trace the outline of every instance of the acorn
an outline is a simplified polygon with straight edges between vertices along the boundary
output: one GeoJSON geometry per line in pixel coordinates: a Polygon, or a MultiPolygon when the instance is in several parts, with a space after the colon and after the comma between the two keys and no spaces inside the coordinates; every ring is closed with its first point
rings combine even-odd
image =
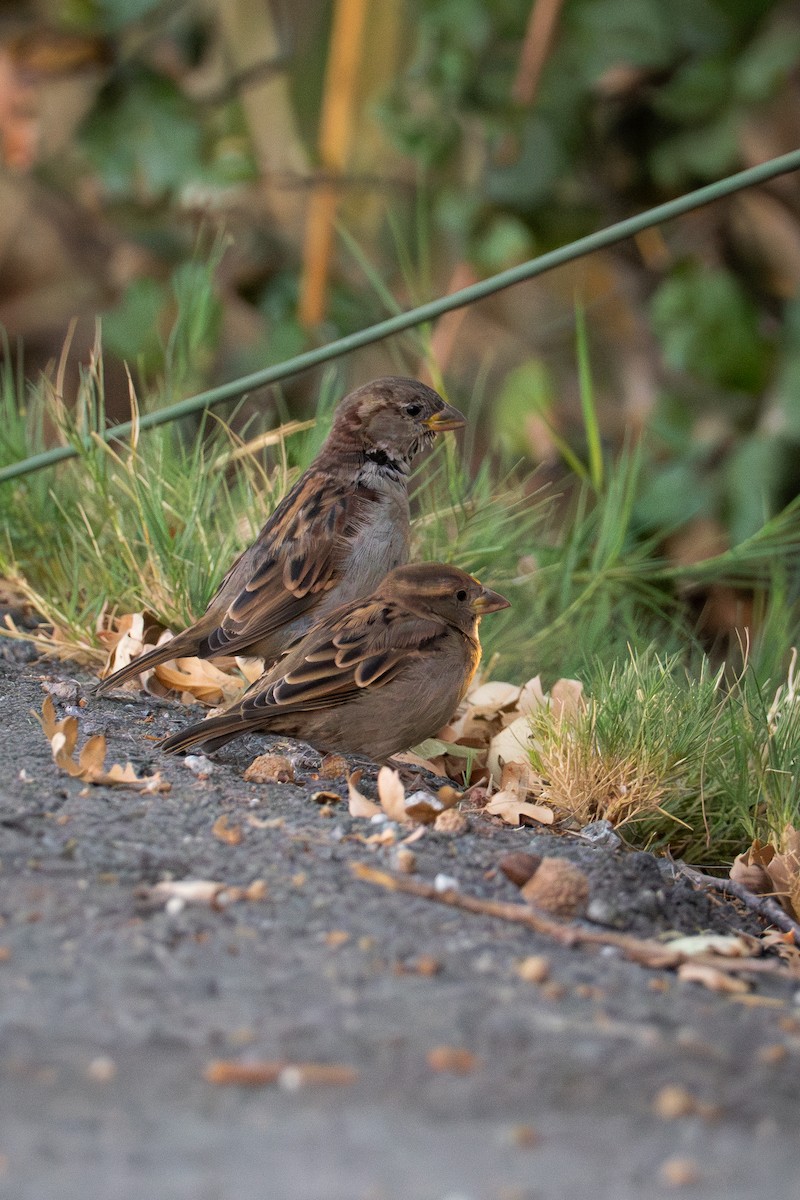
{"type": "Polygon", "coordinates": [[[524,899],[545,912],[564,918],[572,918],[585,912],[589,895],[589,881],[584,872],[565,859],[550,857],[544,857],[535,873],[521,889],[524,899]]]}

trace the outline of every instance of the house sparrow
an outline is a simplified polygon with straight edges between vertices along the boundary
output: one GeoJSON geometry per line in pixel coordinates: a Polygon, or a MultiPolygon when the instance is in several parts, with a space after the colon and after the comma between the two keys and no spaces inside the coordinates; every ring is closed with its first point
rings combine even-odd
{"type": "Polygon", "coordinates": [[[331,431],[316,459],[267,520],[253,544],[237,558],[199,620],[164,644],[154,648],[104,679],[96,690],[101,693],[162,662],[193,656],[204,658],[227,655],[260,656],[269,664],[321,617],[343,603],[365,595],[376,588],[387,572],[408,559],[410,527],[407,481],[413,457],[440,432],[464,426],[465,418],[428,386],[411,378],[385,377],[366,384],[349,395],[338,405],[331,431]]]}
{"type": "Polygon", "coordinates": [[[230,708],[164,740],[161,749],[180,752],[198,744],[209,752],[248,731],[265,731],[294,736],[322,750],[363,754],[380,763],[437,732],[451,717],[476,672],[482,654],[477,630],[482,615],[508,607],[510,602],[456,567],[435,562],[396,567],[370,596],[345,604],[323,618],[230,708]]]}

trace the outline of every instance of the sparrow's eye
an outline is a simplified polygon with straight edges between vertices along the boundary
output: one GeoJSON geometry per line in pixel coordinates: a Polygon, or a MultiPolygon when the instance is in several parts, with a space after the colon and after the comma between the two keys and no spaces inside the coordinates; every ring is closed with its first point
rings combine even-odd
{"type": "Polygon", "coordinates": [[[467,598],[468,593],[465,589],[461,589],[456,592],[456,599],[460,602],[465,602],[467,598]]]}
{"type": "Polygon", "coordinates": [[[415,418],[421,414],[422,410],[422,406],[417,403],[411,403],[406,406],[405,411],[410,417],[415,418]]]}

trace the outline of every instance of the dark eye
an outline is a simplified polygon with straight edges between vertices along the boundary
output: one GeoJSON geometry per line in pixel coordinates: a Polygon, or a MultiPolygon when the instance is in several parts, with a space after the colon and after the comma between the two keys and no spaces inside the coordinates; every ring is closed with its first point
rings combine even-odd
{"type": "Polygon", "coordinates": [[[465,602],[467,598],[468,593],[465,589],[461,589],[456,592],[456,599],[460,602],[465,602]]]}
{"type": "Polygon", "coordinates": [[[411,403],[406,406],[405,411],[410,417],[414,418],[420,415],[422,411],[422,405],[415,403],[411,403]]]}

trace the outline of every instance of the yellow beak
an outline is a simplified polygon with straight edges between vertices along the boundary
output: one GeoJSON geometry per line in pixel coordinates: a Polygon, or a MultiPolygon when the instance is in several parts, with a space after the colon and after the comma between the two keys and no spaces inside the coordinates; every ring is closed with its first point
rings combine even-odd
{"type": "Polygon", "coordinates": [[[461,412],[448,404],[444,404],[443,408],[429,417],[423,423],[425,427],[435,433],[443,432],[460,428],[466,424],[466,419],[461,412]]]}
{"type": "Polygon", "coordinates": [[[507,608],[511,606],[511,602],[500,594],[490,589],[483,587],[481,593],[472,601],[471,606],[472,611],[478,615],[482,615],[507,608]]]}

